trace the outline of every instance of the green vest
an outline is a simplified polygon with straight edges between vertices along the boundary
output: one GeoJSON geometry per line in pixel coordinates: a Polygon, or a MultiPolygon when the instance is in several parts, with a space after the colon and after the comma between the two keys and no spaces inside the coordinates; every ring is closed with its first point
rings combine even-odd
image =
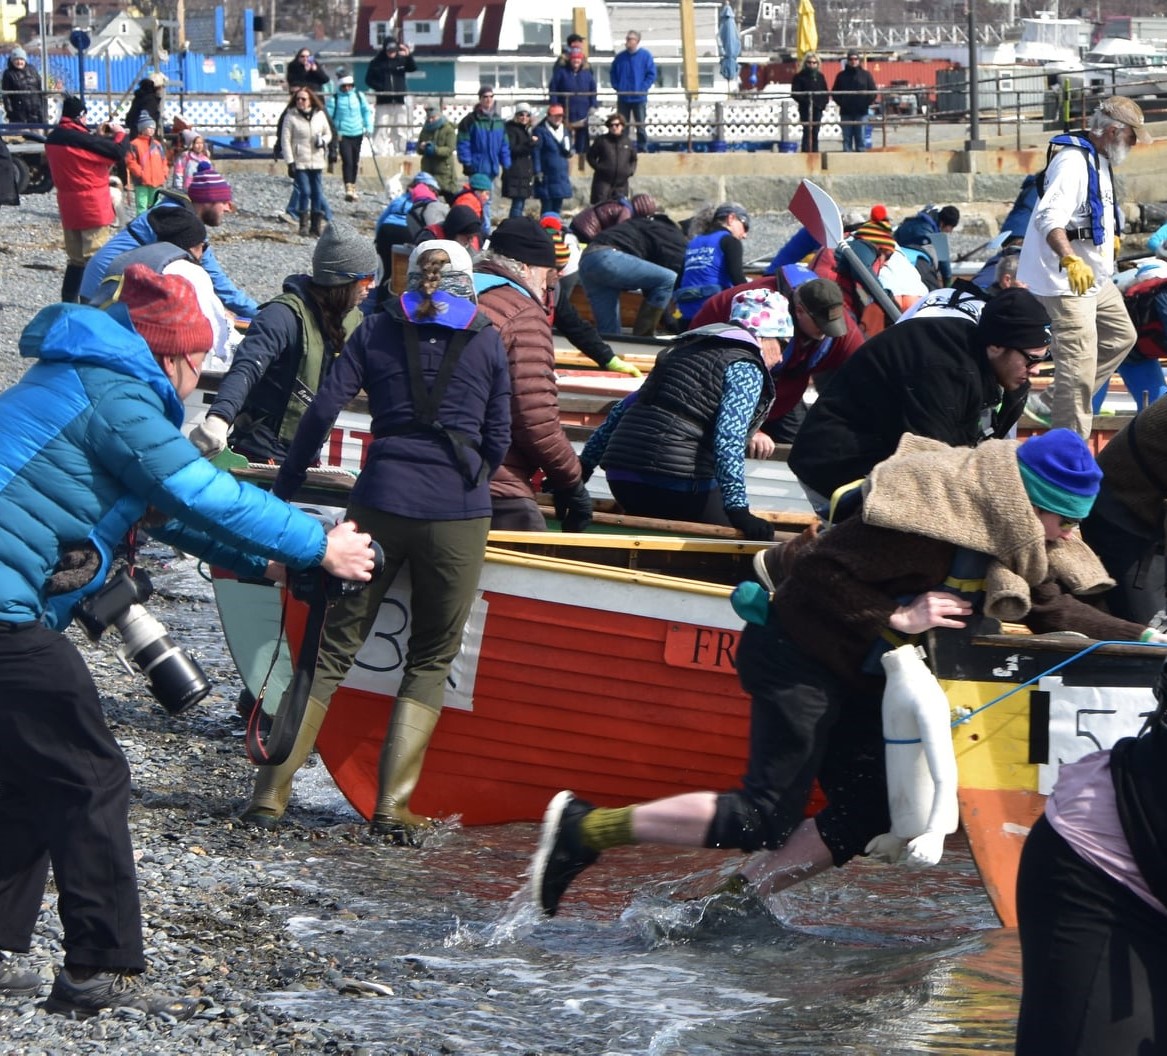
{"type": "MultiPolygon", "coordinates": [[[[300,327],[302,351],[295,378],[292,383],[278,433],[280,440],[289,444],[294,436],[304,411],[312,401],[325,373],[325,346],[324,337],[311,310],[299,295],[285,291],[267,303],[282,303],[296,315],[300,327]]],[[[346,340],[364,319],[359,307],[353,307],[342,320],[342,329],[346,340]]]]}

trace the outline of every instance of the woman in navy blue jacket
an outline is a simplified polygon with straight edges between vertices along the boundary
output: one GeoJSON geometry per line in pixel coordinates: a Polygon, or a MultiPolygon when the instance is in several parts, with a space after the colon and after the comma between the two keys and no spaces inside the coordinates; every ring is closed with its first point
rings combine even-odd
{"type": "Polygon", "coordinates": [[[287,762],[260,770],[245,820],[273,828],[287,807],[293,776],[310,752],[332,696],[373,627],[382,599],[407,560],[411,579],[411,624],[404,672],[382,754],[372,832],[410,842],[430,821],[410,812],[408,804],[443,703],[444,687],[478,583],[491,516],[489,481],[511,441],[511,383],[505,350],[497,331],[476,307],[470,256],[456,241],[432,240],[417,246],[409,261],[406,292],[357,328],[303,417],[273,490],[282,497],[296,492],[339,413],[363,387],[368,397],[374,439],[351,496],[350,512],[385,550],[385,572],[368,590],[341,599],[330,608],[304,720],[287,762]]]}
{"type": "Polygon", "coordinates": [[[570,158],[572,154],[572,134],[564,124],[564,106],[553,102],[548,108],[546,116],[534,129],[536,144],[533,156],[534,162],[535,191],[542,203],[542,212],[561,213],[563,201],[572,198],[574,192],[570,175],[570,158]]]}
{"type": "Polygon", "coordinates": [[[549,84],[550,103],[564,106],[567,124],[573,135],[575,154],[586,155],[589,143],[588,117],[597,105],[597,82],[584,56],[583,49],[574,45],[570,50],[568,63],[562,66],[556,65],[549,84]]]}

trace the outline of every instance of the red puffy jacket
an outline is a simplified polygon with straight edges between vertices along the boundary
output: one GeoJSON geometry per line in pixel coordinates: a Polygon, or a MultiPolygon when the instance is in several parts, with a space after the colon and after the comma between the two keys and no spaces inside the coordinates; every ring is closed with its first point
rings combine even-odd
{"type": "Polygon", "coordinates": [[[73,119],[63,117],[46,138],[46,157],[56,190],[62,227],[67,230],[89,230],[110,224],[116,219],[109,188],[110,168],[124,158],[128,143],[123,132],[116,140],[90,133],[83,124],[73,119]]]}

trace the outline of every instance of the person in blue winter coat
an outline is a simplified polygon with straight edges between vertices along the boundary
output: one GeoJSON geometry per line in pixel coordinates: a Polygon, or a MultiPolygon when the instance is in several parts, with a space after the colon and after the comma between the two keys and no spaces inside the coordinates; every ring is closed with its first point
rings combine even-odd
{"type": "MultiPolygon", "coordinates": [[[[158,237],[150,221],[151,214],[160,209],[188,208],[208,227],[219,226],[225,214],[231,207],[231,190],[226,181],[212,169],[203,170],[201,166],[186,194],[169,187],[161,189],[155,206],[133,220],[98,251],[85,267],[80,287],[80,297],[84,301],[93,297],[105,276],[111,261],[123,252],[158,241],[158,237]]],[[[251,320],[258,311],[258,302],[235,285],[228,277],[208,243],[199,262],[211,277],[216,295],[227,309],[239,317],[251,320]]]]}
{"type": "Polygon", "coordinates": [[[360,154],[364,136],[371,136],[373,127],[371,110],[363,94],[356,91],[352,74],[345,74],[338,79],[336,93],[326,99],[325,109],[339,137],[339,150],[346,201],[356,201],[360,154]]]}
{"type": "MultiPolygon", "coordinates": [[[[62,302],[39,311],[20,336],[20,352],[31,365],[20,381],[0,394],[0,426],[7,440],[0,453],[0,768],[5,786],[0,802],[0,948],[26,954],[41,912],[48,869],[52,866],[63,933],[64,960],[43,1008],[79,1019],[116,1007],[188,1018],[198,1002],[150,993],[136,981],[145,968],[141,915],[128,817],[132,781],[127,760],[103,717],[101,699],[81,652],[63,632],[79,604],[105,586],[114,550],[141,522],[152,536],[244,577],[280,577],[283,566],[297,570],[318,566],[345,579],[369,580],[374,561],[368,538],[347,522],[328,533],[308,515],[212,466],[182,434],[183,401],[194,390],[214,333],[189,280],[134,264],[126,270],[117,300],[106,309],[62,302]]],[[[0,997],[37,993],[41,976],[1,962],[0,997]]]]}
{"type": "Polygon", "coordinates": [[[564,107],[567,126],[572,133],[574,153],[581,156],[586,155],[590,140],[588,125],[589,116],[597,105],[597,81],[586,60],[582,46],[574,45],[569,50],[569,57],[566,65],[555,67],[549,85],[550,102],[564,107]]]}
{"type": "Polygon", "coordinates": [[[690,240],[685,253],[684,269],[678,282],[675,297],[677,310],[687,325],[709,298],[715,294],[745,282],[742,242],[748,235],[750,219],[745,207],[735,202],[725,202],[716,207],[712,215],[710,229],[690,240]]]}
{"type": "Polygon", "coordinates": [[[533,155],[534,167],[534,189],[541,202],[543,213],[561,213],[563,201],[571,199],[574,193],[570,173],[570,158],[572,154],[572,136],[564,124],[564,106],[553,102],[548,108],[546,116],[536,126],[533,133],[537,141],[533,155]]]}
{"type": "Polygon", "coordinates": [[[626,48],[614,58],[610,70],[611,87],[617,92],[617,110],[629,127],[629,132],[635,124],[637,151],[643,154],[647,149],[648,139],[645,127],[648,92],[656,82],[657,73],[653,56],[647,49],[640,46],[641,35],[633,29],[626,34],[626,48]]]}
{"type": "MultiPolygon", "coordinates": [[[[494,110],[493,88],[484,84],[479,90],[477,106],[459,122],[457,133],[457,156],[468,182],[476,175],[484,177],[493,183],[502,170],[511,167],[512,159],[504,123],[494,110]]],[[[490,199],[483,199],[483,235],[488,236],[491,230],[490,199]]]]}

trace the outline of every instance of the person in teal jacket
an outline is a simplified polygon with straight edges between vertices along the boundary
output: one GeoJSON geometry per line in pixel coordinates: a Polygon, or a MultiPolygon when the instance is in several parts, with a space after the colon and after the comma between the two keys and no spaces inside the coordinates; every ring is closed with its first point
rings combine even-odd
{"type": "MultiPolygon", "coordinates": [[[[32,364],[21,380],[0,395],[0,571],[0,846],[0,949],[27,953],[40,914],[48,869],[52,865],[63,932],[64,959],[44,1008],[81,1019],[113,1006],[189,1017],[196,1003],[159,997],[139,989],[135,977],[145,969],[139,901],[129,826],[130,774],[127,761],[104,719],[96,685],[78,648],[63,633],[79,602],[104,586],[116,546],[141,524],[152,536],[242,576],[256,577],[319,566],[345,579],[369,580],[374,561],[368,538],[348,522],[326,534],[317,520],[211,466],[182,434],[183,401],[194,389],[213,335],[190,281],[137,264],[126,269],[118,298],[107,309],[62,303],[41,310],[20,335],[20,353],[32,364]]],[[[1,962],[0,997],[36,994],[41,976],[1,962]]]]}
{"type": "Polygon", "coordinates": [[[336,93],[327,98],[325,108],[339,138],[339,150],[346,201],[356,201],[358,196],[357,185],[361,148],[364,137],[372,134],[372,115],[364,95],[355,90],[354,79],[351,74],[345,74],[338,79],[336,93]]]}

